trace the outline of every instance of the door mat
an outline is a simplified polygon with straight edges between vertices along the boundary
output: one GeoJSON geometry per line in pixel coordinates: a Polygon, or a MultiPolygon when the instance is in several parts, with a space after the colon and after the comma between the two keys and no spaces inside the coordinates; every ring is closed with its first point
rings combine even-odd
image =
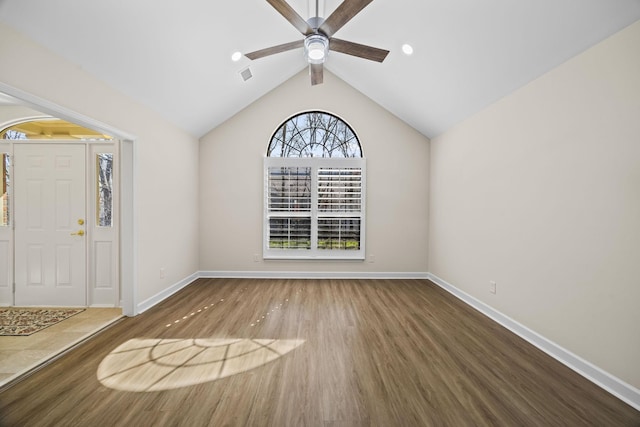
{"type": "Polygon", "coordinates": [[[27,336],[60,322],[85,310],[84,308],[76,309],[58,309],[4,308],[0,308],[0,336],[27,336]]]}

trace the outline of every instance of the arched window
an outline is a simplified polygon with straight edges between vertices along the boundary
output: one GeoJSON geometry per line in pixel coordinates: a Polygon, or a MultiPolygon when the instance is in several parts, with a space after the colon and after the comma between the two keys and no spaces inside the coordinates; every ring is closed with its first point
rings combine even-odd
{"type": "Polygon", "coordinates": [[[113,139],[112,137],[76,124],[61,119],[49,118],[40,118],[42,119],[27,120],[0,130],[0,139],[9,140],[36,140],[40,141],[53,140],[63,140],[68,141],[72,140],[93,141],[109,141],[113,139]]]}
{"type": "Polygon", "coordinates": [[[270,140],[265,160],[264,235],[263,258],[306,259],[364,259],[365,161],[360,143],[353,129],[341,119],[330,113],[312,111],[298,114],[288,119],[275,131],[270,140]]]}
{"type": "Polygon", "coordinates": [[[361,146],[354,132],[348,124],[336,116],[325,112],[314,111],[301,113],[290,118],[281,125],[272,136],[267,153],[268,157],[312,157],[333,158],[340,157],[344,158],[363,157],[361,146]]]}

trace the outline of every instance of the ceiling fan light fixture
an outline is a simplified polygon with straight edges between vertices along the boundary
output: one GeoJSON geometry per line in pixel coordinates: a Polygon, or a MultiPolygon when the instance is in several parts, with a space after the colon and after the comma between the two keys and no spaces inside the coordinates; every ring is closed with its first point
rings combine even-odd
{"type": "Polygon", "coordinates": [[[305,53],[307,60],[310,64],[322,64],[325,60],[328,52],[329,42],[328,38],[321,34],[313,34],[306,37],[304,41],[305,53]]]}
{"type": "Polygon", "coordinates": [[[382,63],[390,51],[339,39],[333,38],[333,35],[370,3],[373,0],[342,0],[337,8],[325,19],[320,12],[319,0],[315,0],[315,15],[307,20],[301,17],[288,2],[288,0],[266,0],[270,5],[302,34],[304,38],[251,52],[244,54],[250,61],[282,52],[297,50],[303,46],[304,56],[309,65],[309,72],[312,85],[322,84],[323,80],[323,65],[326,61],[330,50],[355,57],[382,63]]]}

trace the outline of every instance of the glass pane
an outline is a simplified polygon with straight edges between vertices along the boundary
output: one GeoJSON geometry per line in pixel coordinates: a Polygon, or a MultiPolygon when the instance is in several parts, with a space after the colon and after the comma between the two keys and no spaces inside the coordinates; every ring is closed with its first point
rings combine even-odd
{"type": "Polygon", "coordinates": [[[2,171],[2,179],[0,191],[0,207],[1,209],[0,226],[8,226],[10,220],[9,201],[10,175],[10,156],[4,152],[2,155],[2,163],[0,167],[2,171]]]}
{"type": "Polygon", "coordinates": [[[97,165],[96,169],[97,175],[96,179],[97,185],[97,216],[96,220],[98,226],[107,227],[112,226],[113,200],[113,154],[109,153],[98,153],[96,156],[97,165]]]}
{"type": "Polygon", "coordinates": [[[22,132],[10,128],[5,130],[0,134],[2,135],[2,139],[15,140],[24,140],[28,139],[26,133],[22,132]]]}
{"type": "Polygon", "coordinates": [[[311,249],[311,218],[269,218],[269,248],[284,249],[311,249]]]}
{"type": "Polygon", "coordinates": [[[268,208],[270,212],[309,212],[311,209],[311,168],[307,167],[269,167],[268,172],[268,208]]]}
{"type": "Polygon", "coordinates": [[[289,119],[277,129],[270,142],[267,155],[271,157],[320,157],[324,158],[339,157],[362,157],[362,151],[358,139],[349,125],[334,115],[318,111],[301,113],[289,119]]]}
{"type": "Polygon", "coordinates": [[[360,250],[360,230],[361,220],[358,218],[327,218],[318,220],[318,249],[343,250],[360,250]]]}

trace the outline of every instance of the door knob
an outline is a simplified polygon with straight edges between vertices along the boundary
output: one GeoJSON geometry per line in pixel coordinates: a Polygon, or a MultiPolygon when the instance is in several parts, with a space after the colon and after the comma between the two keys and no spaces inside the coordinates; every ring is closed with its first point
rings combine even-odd
{"type": "Polygon", "coordinates": [[[79,231],[75,233],[71,233],[71,235],[75,235],[82,236],[85,234],[84,230],[79,230],[79,231]]]}
{"type": "Polygon", "coordinates": [[[86,222],[82,219],[78,219],[77,223],[80,225],[84,225],[84,222],[86,222]]]}

